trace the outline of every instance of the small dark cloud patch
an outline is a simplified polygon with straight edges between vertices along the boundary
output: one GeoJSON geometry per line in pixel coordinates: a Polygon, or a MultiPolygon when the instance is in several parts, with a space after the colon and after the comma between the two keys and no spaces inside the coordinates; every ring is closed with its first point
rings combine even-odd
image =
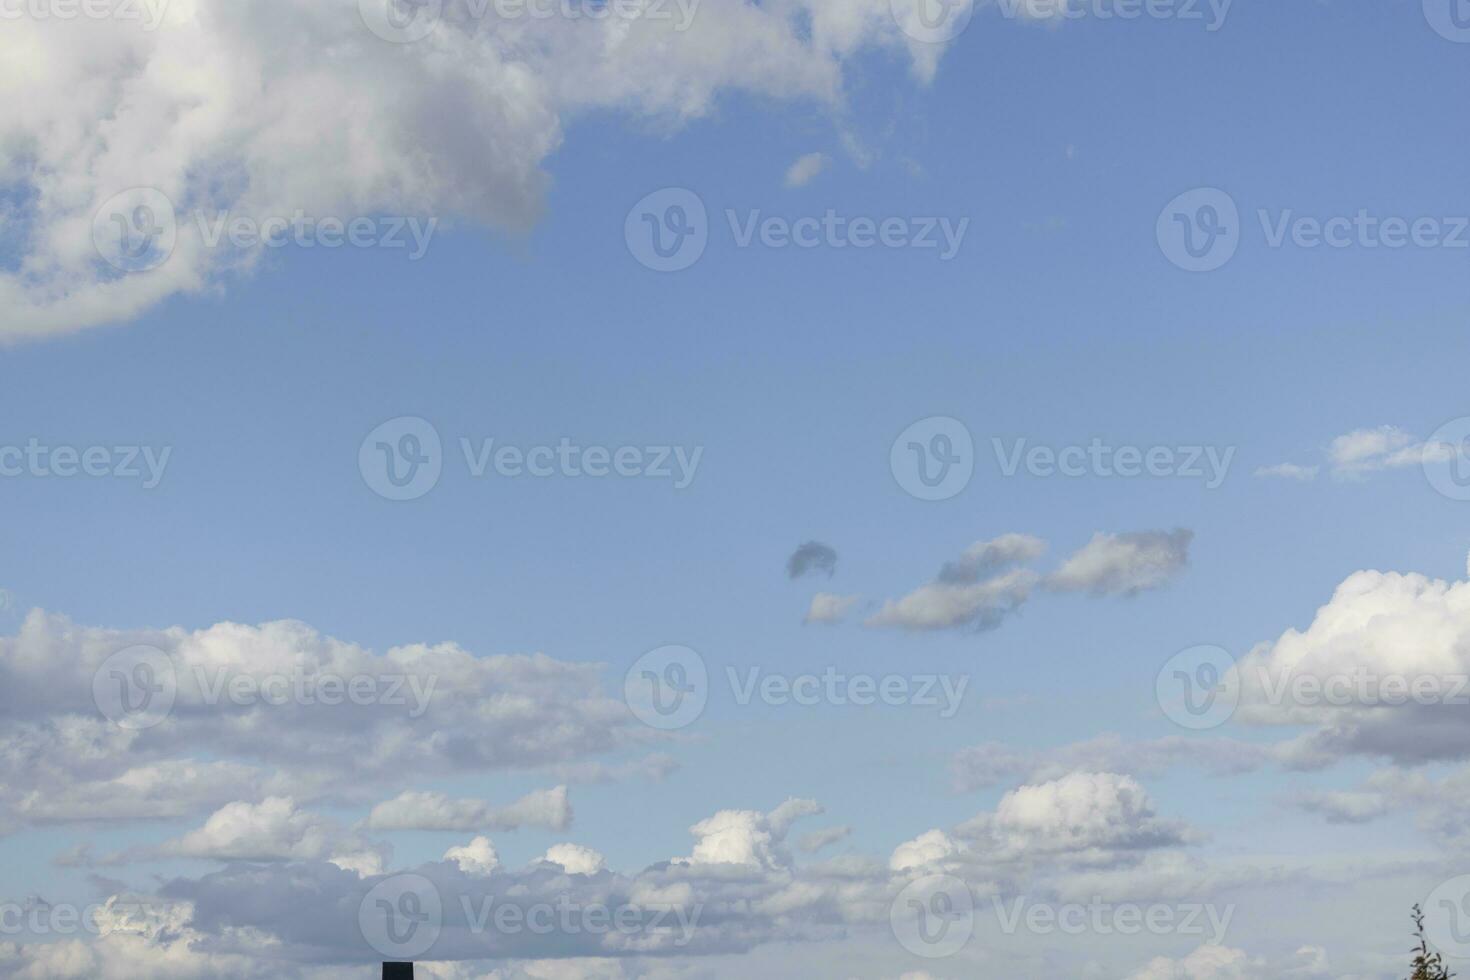
{"type": "Polygon", "coordinates": [[[829,578],[834,575],[838,556],[836,551],[828,545],[815,541],[810,541],[797,548],[787,561],[787,571],[789,578],[796,579],[815,572],[824,572],[829,578]]]}

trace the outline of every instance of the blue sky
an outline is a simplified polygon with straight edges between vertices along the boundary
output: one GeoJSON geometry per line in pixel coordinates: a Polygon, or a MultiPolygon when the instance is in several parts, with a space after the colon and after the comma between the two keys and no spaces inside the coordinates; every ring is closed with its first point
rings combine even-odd
{"type": "MultiPolygon", "coordinates": [[[[705,714],[678,737],[565,760],[621,763],[664,751],[678,764],[667,776],[588,783],[545,765],[437,775],[393,786],[504,803],[558,782],[570,783],[573,825],[490,834],[506,867],[525,865],[564,839],[597,849],[622,874],[689,852],[691,827],[720,810],[768,812],[789,798],[818,799],[827,812],[800,827],[853,826],[833,851],[888,860],[900,843],[994,809],[1034,772],[961,793],[951,777],[954,753],[987,742],[1039,753],[1114,733],[1130,744],[1181,734],[1155,704],[1154,675],[1180,649],[1214,643],[1238,655],[1307,625],[1347,577],[1366,568],[1463,583],[1470,540],[1468,505],[1435,492],[1420,465],[1334,473],[1332,440],[1389,426],[1411,446],[1464,415],[1468,248],[1270,248],[1256,212],[1449,219],[1469,213],[1459,92],[1470,48],[1435,34],[1416,3],[1303,2],[1234,5],[1220,31],[1174,20],[1018,22],[984,7],[924,83],[900,47],[862,46],[841,58],[844,97],[823,101],[716,80],[695,114],[567,99],[559,147],[537,163],[550,180],[527,228],[457,212],[441,187],[424,191],[441,223],[421,261],[390,249],[269,249],[247,273],[210,270],[205,291],[182,290],[86,331],[43,327],[0,351],[1,444],[172,447],[163,481],[15,476],[2,479],[4,633],[17,636],[30,608],[116,632],[290,619],[378,653],[403,644],[453,642],[476,655],[544,653],[562,662],[598,662],[612,697],[639,656],[667,643],[698,650],[715,679],[705,714]],[[913,592],[972,544],[1019,532],[1046,540],[1045,573],[1104,534],[1190,529],[1187,560],[1134,595],[1037,594],[993,631],[864,628],[877,603],[913,592]],[[967,676],[970,693],[953,719],[919,707],[737,705],[723,681],[725,668],[817,674],[831,666],[850,673],[967,676]],[[702,447],[697,476],[686,490],[657,479],[472,478],[459,439],[513,444],[702,447]],[[737,248],[725,211],[793,219],[824,214],[969,220],[953,260],[924,249],[737,248]],[[1085,445],[1095,438],[1114,446],[1236,448],[1219,488],[1191,479],[1004,476],[991,444],[1085,445]],[[936,415],[962,420],[976,441],[974,479],[951,500],[916,501],[889,472],[890,445],[909,424],[936,415]],[[708,208],[711,244],[692,269],[660,274],[639,265],[623,236],[630,207],[668,186],[692,189],[708,208]],[[445,444],[439,485],[416,501],[385,501],[363,480],[357,450],[376,425],[406,415],[429,420],[445,444]],[[1224,190],[1241,212],[1239,252],[1219,271],[1190,274],[1171,263],[1154,232],[1162,208],[1199,186],[1224,190]],[[810,539],[837,550],[836,575],[788,579],[786,557],[810,539]],[[846,623],[802,625],[815,592],[862,597],[846,623]],[[827,165],[801,187],[783,185],[788,167],[815,152],[827,165]],[[1283,462],[1322,468],[1310,482],[1254,475],[1283,462]]],[[[1443,756],[1424,765],[1347,751],[1317,772],[1274,765],[1222,778],[1185,763],[1140,778],[1159,813],[1197,829],[1187,853],[1219,867],[1301,865],[1286,881],[1248,876],[1229,948],[1262,963],[1210,974],[1182,936],[1122,947],[1099,939],[1012,949],[1005,941],[936,965],[911,958],[889,937],[851,924],[843,940],[657,961],[657,967],[735,976],[760,963],[780,975],[1032,975],[1049,956],[1099,977],[1393,976],[1406,908],[1433,888],[1464,840],[1434,833],[1429,800],[1365,823],[1332,823],[1292,802],[1304,790],[1357,791],[1374,772],[1451,775],[1463,761],[1443,756]],[[1382,889],[1332,898],[1321,883],[1356,863],[1385,866],[1382,889]],[[1290,959],[1301,945],[1323,946],[1332,966],[1293,975],[1290,959]],[[1141,973],[1156,955],[1180,959],[1179,973],[1141,973]]],[[[55,867],[55,854],[86,841],[100,854],[160,845],[202,825],[211,809],[162,819],[24,824],[0,840],[9,897],[89,902],[88,869],[55,867]]],[[[89,870],[140,891],[228,866],[207,857],[103,864],[89,870]]],[[[41,179],[25,149],[35,121],[0,113],[0,182],[19,193],[41,179]]],[[[389,872],[435,861],[467,833],[398,831],[389,872]]],[[[1241,724],[1197,736],[1275,745],[1312,728],[1241,724]]],[[[311,808],[349,826],[371,807],[329,796],[311,808]]],[[[50,301],[20,290],[29,324],[50,301]]],[[[1446,623],[1463,658],[1470,622],[1446,623]]],[[[5,640],[16,675],[28,646],[5,640]]],[[[5,268],[44,251],[21,244],[5,268]]]]}

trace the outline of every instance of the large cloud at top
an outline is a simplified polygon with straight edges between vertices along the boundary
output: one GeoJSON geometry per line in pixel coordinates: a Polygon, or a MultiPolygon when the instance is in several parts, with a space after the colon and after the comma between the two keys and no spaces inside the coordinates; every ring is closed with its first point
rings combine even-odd
{"type": "Polygon", "coordinates": [[[434,30],[411,44],[389,43],[365,26],[390,0],[148,0],[147,4],[107,0],[114,18],[6,17],[0,42],[0,221],[0,340],[47,335],[132,317],[168,296],[209,288],[227,267],[249,266],[260,250],[211,247],[195,221],[180,220],[171,258],[149,271],[123,274],[102,261],[93,239],[93,218],[117,195],[139,187],[161,191],[180,214],[224,212],[258,221],[277,216],[353,217],[380,214],[458,219],[514,232],[537,220],[547,183],[543,163],[562,143],[567,119],[590,110],[612,109],[671,125],[703,115],[724,90],[838,106],[849,62],[864,51],[890,49],[905,57],[921,79],[932,76],[941,46],[913,41],[898,26],[909,0],[892,9],[887,0],[699,0],[686,23],[673,2],[658,5],[672,17],[498,17],[494,5],[450,0],[434,30]],[[159,22],[122,16],[125,10],[158,12],[159,22]]]}

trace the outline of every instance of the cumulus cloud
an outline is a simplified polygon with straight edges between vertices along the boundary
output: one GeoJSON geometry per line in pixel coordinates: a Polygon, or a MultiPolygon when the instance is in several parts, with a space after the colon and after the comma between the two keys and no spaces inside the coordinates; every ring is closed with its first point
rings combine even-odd
{"type": "Polygon", "coordinates": [[[1187,564],[1193,532],[1185,528],[1172,531],[1150,531],[1115,534],[1099,533],[1085,546],[1066,560],[1063,566],[1047,578],[1048,587],[1057,591],[1086,592],[1095,595],[1132,595],[1166,585],[1180,574],[1187,564]]]}
{"type": "Polygon", "coordinates": [[[137,855],[155,858],[182,857],[229,861],[299,861],[324,860],[344,869],[366,874],[381,874],[387,850],[385,845],[373,844],[345,831],[334,820],[303,811],[290,798],[270,797],[257,804],[242,801],[229,804],[212,814],[202,826],[178,839],[137,855]]]}
{"type": "MultiPolygon", "coordinates": [[[[124,19],[13,17],[0,35],[0,84],[10,96],[0,110],[0,183],[18,262],[0,271],[1,337],[34,337],[130,318],[173,294],[200,292],[259,261],[262,249],[214,247],[204,221],[222,212],[261,223],[302,213],[313,218],[393,214],[456,219],[515,232],[537,221],[548,181],[543,164],[562,144],[569,117],[601,108],[670,126],[706,115],[726,91],[839,108],[849,67],[866,51],[906,51],[920,80],[932,77],[943,46],[913,42],[899,29],[887,0],[793,0],[776,4],[704,0],[692,17],[509,18],[473,15],[480,5],[451,2],[426,37],[409,44],[388,43],[366,27],[375,5],[354,0],[275,0],[263,6],[220,0],[167,3],[154,30],[124,19]],[[150,231],[167,223],[139,188],[156,190],[176,216],[171,254],[152,270],[123,274],[104,263],[93,240],[95,217],[109,260],[125,254],[111,215],[150,231]]],[[[379,23],[391,0],[377,0],[379,23]]]]}
{"type": "Polygon", "coordinates": [[[595,850],[584,846],[570,843],[562,843],[549,848],[542,860],[561,866],[568,874],[593,875],[605,870],[606,864],[604,856],[595,850]]]}
{"type": "Polygon", "coordinates": [[[1076,772],[1045,783],[1022,786],[1003,797],[993,814],[982,814],[957,829],[958,836],[977,842],[975,846],[992,855],[1052,855],[1087,864],[1106,865],[1133,860],[1145,850],[1183,845],[1192,838],[1184,824],[1159,818],[1147,793],[1135,779],[1118,774],[1076,772]]]}
{"type": "Polygon", "coordinates": [[[1347,755],[1385,756],[1404,763],[1466,758],[1470,727],[1465,708],[1470,702],[1470,582],[1449,582],[1414,573],[1360,571],[1343,581],[1305,629],[1289,629],[1273,642],[1260,644],[1242,657],[1235,670],[1241,696],[1237,719],[1253,724],[1312,726],[1291,748],[1303,761],[1322,764],[1347,755]]]}
{"type": "Polygon", "coordinates": [[[794,579],[816,572],[824,573],[830,578],[835,572],[838,553],[831,547],[818,541],[808,541],[797,548],[787,561],[788,578],[794,579]]]}
{"type": "Polygon", "coordinates": [[[473,799],[452,799],[443,793],[406,791],[394,799],[374,806],[364,826],[377,830],[465,831],[488,830],[511,831],[527,826],[553,830],[564,830],[572,824],[572,813],[566,785],[547,790],[536,791],[506,806],[496,807],[486,801],[473,799]]]}
{"type": "Polygon", "coordinates": [[[484,836],[477,836],[467,844],[449,848],[444,855],[444,860],[453,864],[466,875],[489,875],[500,867],[500,858],[490,839],[484,836]]]}
{"type": "Polygon", "coordinates": [[[477,656],[451,643],[395,647],[381,654],[323,635],[296,621],[250,626],[225,622],[202,630],[118,630],[84,627],[58,616],[33,611],[13,637],[0,637],[0,733],[9,749],[0,755],[0,827],[64,821],[177,817],[208,812],[244,798],[290,797],[300,802],[361,797],[378,785],[391,785],[410,773],[416,778],[587,762],[616,749],[647,743],[648,734],[621,702],[603,691],[598,665],[561,662],[541,654],[477,656]],[[173,694],[171,708],[150,727],[127,728],[104,716],[94,696],[94,678],[104,695],[134,674],[103,669],[114,655],[140,645],[154,649],[147,677],[173,694]]]}
{"type": "Polygon", "coordinates": [[[732,865],[749,865],[768,869],[783,868],[790,864],[791,856],[782,846],[792,824],[801,817],[821,814],[824,810],[816,801],[792,798],[768,813],[750,810],[724,810],[692,826],[690,832],[697,841],[687,861],[695,864],[732,865]]]}
{"type": "Polygon", "coordinates": [[[788,189],[800,188],[808,184],[826,169],[830,161],[824,153],[814,152],[802,156],[792,163],[785,175],[784,184],[788,189]]]}

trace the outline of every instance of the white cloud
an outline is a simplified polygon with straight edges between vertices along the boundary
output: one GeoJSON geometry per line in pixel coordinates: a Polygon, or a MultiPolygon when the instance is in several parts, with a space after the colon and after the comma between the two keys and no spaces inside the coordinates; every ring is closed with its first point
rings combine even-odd
{"type": "Polygon", "coordinates": [[[1466,757],[1470,739],[1470,723],[1464,706],[1470,702],[1470,582],[1449,582],[1414,573],[1360,571],[1345,579],[1304,630],[1289,629],[1273,642],[1254,647],[1237,665],[1241,702],[1236,718],[1254,724],[1309,725],[1315,729],[1291,745],[1304,765],[1352,755],[1387,756],[1405,763],[1466,757]]]}
{"type": "Polygon", "coordinates": [[[375,806],[364,825],[377,830],[414,830],[437,831],[515,830],[526,826],[554,830],[565,830],[573,820],[566,785],[548,790],[536,791],[505,807],[496,807],[484,800],[464,799],[455,800],[442,793],[407,791],[395,798],[375,806]]]}
{"type": "Polygon", "coordinates": [[[784,180],[784,186],[790,189],[800,188],[808,184],[825,170],[830,162],[828,157],[824,153],[814,152],[799,157],[787,170],[784,180]]]}
{"type": "Polygon", "coordinates": [[[840,595],[828,593],[819,593],[812,598],[809,610],[804,620],[804,624],[818,624],[829,625],[841,622],[861,598],[856,595],[840,595]]]}
{"type": "Polygon", "coordinates": [[[747,810],[724,810],[692,826],[690,832],[697,840],[688,860],[695,864],[723,864],[750,865],[768,869],[782,868],[790,865],[790,856],[781,845],[794,822],[804,816],[821,814],[823,808],[813,800],[789,799],[769,813],[747,810]]]}
{"type": "Polygon", "coordinates": [[[604,856],[595,850],[584,846],[570,843],[563,843],[550,847],[542,860],[559,865],[569,874],[593,875],[605,870],[606,864],[604,856]]]}
{"type": "Polygon", "coordinates": [[[1161,587],[1176,578],[1187,564],[1193,531],[1177,529],[1171,532],[1151,531],[1116,534],[1099,533],[1085,546],[1066,560],[1060,569],[1047,578],[1048,587],[1060,591],[1079,591],[1099,595],[1130,595],[1161,587]]]}
{"type": "Polygon", "coordinates": [[[453,863],[466,875],[488,876],[500,867],[500,858],[490,839],[484,836],[476,836],[468,844],[449,848],[444,855],[444,861],[453,863]]]}
{"type": "Polygon", "coordinates": [[[283,861],[326,860],[344,869],[364,874],[381,874],[386,849],[347,833],[334,821],[299,809],[290,798],[270,797],[256,804],[241,801],[226,805],[210,816],[203,826],[152,851],[150,857],[172,856],[230,861],[283,861]]]}
{"type": "MultiPolygon", "coordinates": [[[[546,656],[477,656],[453,644],[401,646],[380,654],[325,636],[296,621],[250,626],[225,622],[202,630],[116,630],[82,627],[60,616],[32,612],[14,637],[0,637],[0,733],[10,750],[0,754],[0,826],[68,820],[184,816],[211,811],[229,802],[275,795],[308,802],[330,796],[360,797],[411,774],[417,779],[474,772],[581,763],[605,753],[646,743],[650,736],[621,702],[603,691],[598,665],[561,662],[546,656]],[[153,728],[126,730],[104,717],[93,697],[93,680],[110,656],[140,643],[159,650],[158,676],[177,685],[171,711],[153,728]],[[354,686],[372,696],[352,704],[347,692],[354,686]]],[[[532,797],[519,812],[491,812],[492,825],[560,820],[555,798],[532,797]]]]}
{"type": "Polygon", "coordinates": [[[932,77],[943,46],[910,41],[896,25],[887,0],[790,0],[774,4],[703,0],[686,26],[676,18],[475,18],[452,2],[431,34],[414,44],[389,44],[366,29],[357,0],[280,0],[264,7],[227,0],[174,0],[154,31],[125,21],[23,17],[8,19],[0,43],[0,171],[20,266],[0,273],[1,335],[10,339],[41,336],[129,318],[174,294],[200,292],[259,261],[261,250],[212,249],[196,221],[180,220],[172,256],[148,273],[112,274],[93,247],[93,219],[108,200],[129,188],[156,188],[180,214],[224,211],[258,221],[297,214],[345,219],[376,214],[431,216],[518,231],[537,221],[548,180],[542,164],[562,145],[567,118],[601,108],[673,125],[707,114],[724,91],[839,106],[848,68],[865,50],[906,50],[920,80],[932,77]]]}

